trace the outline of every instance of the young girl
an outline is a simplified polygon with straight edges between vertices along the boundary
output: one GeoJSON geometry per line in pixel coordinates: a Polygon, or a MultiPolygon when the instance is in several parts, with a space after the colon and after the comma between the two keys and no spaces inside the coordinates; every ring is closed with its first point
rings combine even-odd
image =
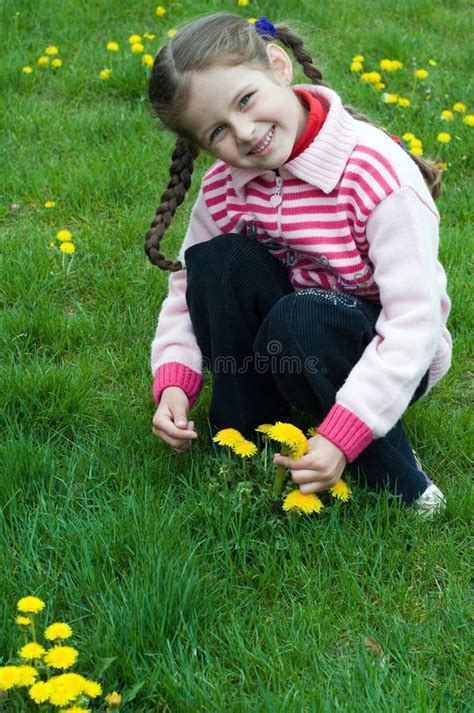
{"type": "Polygon", "coordinates": [[[172,273],[152,347],[153,394],[158,406],[153,421],[153,433],[181,453],[198,437],[188,415],[200,392],[204,368],[212,372],[211,430],[234,426],[249,438],[258,424],[286,419],[290,403],[313,417],[318,434],[308,440],[307,454],[295,461],[277,454],[274,462],[286,465],[303,493],[318,492],[335,485],[348,461],[360,467],[370,487],[386,487],[428,515],[444,505],[443,493],[426,477],[404,433],[400,419],[409,405],[426,394],[449,370],[453,342],[445,325],[450,309],[444,270],[437,259],[439,214],[432,199],[439,193],[439,172],[435,164],[407,153],[398,141],[341,102],[339,96],[324,83],[301,39],[287,27],[262,18],[255,24],[228,13],[201,18],[180,30],[155,58],[148,91],[153,109],[163,125],[177,135],[168,184],[146,238],[145,249],[152,263],[172,273]],[[165,260],[159,243],[190,186],[193,161],[201,149],[218,159],[205,174],[177,262],[165,260]],[[293,63],[281,44],[291,51],[312,83],[293,87],[293,63]]]}

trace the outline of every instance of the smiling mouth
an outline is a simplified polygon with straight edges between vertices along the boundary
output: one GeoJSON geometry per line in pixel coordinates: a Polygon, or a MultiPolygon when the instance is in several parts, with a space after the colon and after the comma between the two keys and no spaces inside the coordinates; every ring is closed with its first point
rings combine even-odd
{"type": "Polygon", "coordinates": [[[258,154],[262,152],[268,145],[272,139],[275,128],[273,125],[272,127],[264,138],[261,142],[257,143],[256,147],[249,152],[249,155],[258,154]]]}

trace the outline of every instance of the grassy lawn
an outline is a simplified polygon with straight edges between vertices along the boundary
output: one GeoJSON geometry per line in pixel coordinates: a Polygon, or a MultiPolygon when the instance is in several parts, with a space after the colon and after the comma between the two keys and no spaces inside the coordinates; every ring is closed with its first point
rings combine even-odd
{"type": "MultiPolygon", "coordinates": [[[[0,10],[3,31],[1,144],[0,325],[0,666],[13,659],[23,639],[13,619],[18,598],[33,593],[48,603],[42,620],[70,622],[81,657],[74,669],[103,683],[104,691],[121,690],[127,711],[142,712],[397,712],[472,711],[472,618],[470,578],[472,572],[471,487],[473,429],[468,407],[472,393],[472,227],[471,160],[473,130],[462,118],[474,112],[467,30],[471,17],[466,2],[420,0],[255,2],[240,8],[235,1],[170,3],[163,18],[155,15],[156,2],[133,0],[3,0],[0,10]],[[156,130],[146,100],[147,73],[141,54],[130,52],[129,35],[151,33],[143,52],[155,54],[169,29],[200,13],[214,10],[289,20],[303,32],[326,81],[350,103],[399,136],[410,131],[423,141],[424,153],[448,164],[438,205],[442,218],[440,254],[453,304],[449,325],[454,341],[453,367],[440,384],[406,414],[405,425],[424,467],[448,497],[447,511],[433,522],[424,522],[389,498],[355,486],[350,503],[330,503],[318,517],[286,516],[270,502],[273,475],[270,450],[245,464],[211,448],[204,437],[190,455],[177,456],[151,435],[152,401],[149,350],[168,277],[149,264],[143,252],[143,237],[167,179],[172,139],[156,130]],[[408,108],[382,102],[382,94],[349,70],[353,55],[364,54],[364,71],[376,71],[381,58],[401,59],[404,69],[384,76],[385,90],[412,100],[408,108]],[[58,46],[63,67],[37,66],[48,45],[58,46]],[[75,255],[61,253],[55,233],[66,228],[73,233],[75,255]],[[439,114],[462,101],[467,111],[444,123],[439,114]],[[427,68],[428,78],[414,82],[414,68],[427,68]],[[452,135],[449,144],[436,141],[442,131],[452,135]],[[111,40],[120,43],[118,53],[105,50],[111,40]],[[113,70],[109,80],[98,76],[106,68],[113,70]]],[[[195,183],[164,241],[165,255],[176,255],[207,158],[198,158],[195,183]]],[[[205,436],[209,383],[193,412],[199,433],[205,436]]],[[[0,697],[0,711],[40,710],[17,697],[0,697]]]]}

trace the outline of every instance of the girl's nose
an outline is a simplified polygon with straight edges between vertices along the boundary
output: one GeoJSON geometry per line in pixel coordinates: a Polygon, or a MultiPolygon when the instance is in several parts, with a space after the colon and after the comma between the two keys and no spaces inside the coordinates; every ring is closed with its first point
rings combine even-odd
{"type": "Polygon", "coordinates": [[[254,127],[253,122],[247,121],[242,120],[237,121],[234,127],[234,132],[237,142],[244,144],[251,144],[254,134],[254,127]]]}

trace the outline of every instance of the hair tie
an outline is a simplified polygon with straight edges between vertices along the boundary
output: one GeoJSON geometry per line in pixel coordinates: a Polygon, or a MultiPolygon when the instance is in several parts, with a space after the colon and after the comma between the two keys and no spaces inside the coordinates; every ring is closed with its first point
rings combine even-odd
{"type": "Polygon", "coordinates": [[[404,149],[406,150],[407,147],[400,137],[392,133],[391,138],[404,149]]]}
{"type": "Polygon", "coordinates": [[[269,20],[266,16],[262,16],[255,24],[255,27],[258,34],[262,36],[269,36],[275,38],[277,35],[277,31],[275,27],[269,20]]]}

